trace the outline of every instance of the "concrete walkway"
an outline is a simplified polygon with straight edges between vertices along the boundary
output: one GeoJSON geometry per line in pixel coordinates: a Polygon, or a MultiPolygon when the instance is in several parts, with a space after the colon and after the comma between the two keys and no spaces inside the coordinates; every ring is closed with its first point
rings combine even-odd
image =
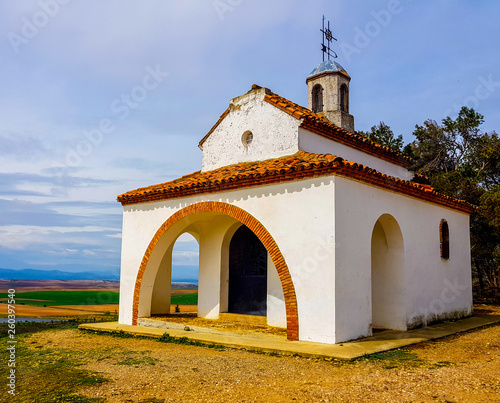
{"type": "Polygon", "coordinates": [[[301,341],[288,341],[283,337],[258,333],[246,334],[242,335],[230,332],[211,332],[209,328],[205,330],[198,329],[189,331],[141,326],[121,325],[116,322],[110,322],[80,325],[79,329],[112,332],[123,331],[130,334],[160,338],[166,331],[170,336],[179,337],[186,337],[191,340],[209,344],[216,344],[234,348],[271,352],[282,354],[296,354],[301,356],[331,358],[345,360],[353,360],[363,356],[390,350],[418,343],[443,337],[500,322],[500,316],[477,316],[453,322],[449,322],[408,331],[386,331],[379,333],[372,337],[357,340],[334,345],[301,341]]]}

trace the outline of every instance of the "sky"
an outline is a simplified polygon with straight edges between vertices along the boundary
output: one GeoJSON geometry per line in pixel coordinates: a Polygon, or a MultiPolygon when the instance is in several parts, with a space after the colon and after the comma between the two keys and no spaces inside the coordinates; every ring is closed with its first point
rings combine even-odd
{"type": "MultiPolygon", "coordinates": [[[[472,107],[485,116],[484,131],[500,130],[500,23],[500,1],[447,0],[421,1],[402,0],[366,1],[233,0],[43,0],[1,1],[0,6],[0,268],[81,271],[119,275],[122,209],[115,196],[129,190],[171,180],[201,168],[201,153],[197,145],[235,96],[243,95],[255,83],[297,103],[307,106],[306,76],[322,61],[320,28],[323,14],[331,21],[338,61],[351,76],[350,105],[357,130],[366,130],[383,121],[410,143],[415,126],[430,118],[439,121],[447,116],[456,117],[462,105],[472,107]]],[[[196,277],[197,243],[189,235],[181,237],[174,250],[175,277],[196,277]]]]}

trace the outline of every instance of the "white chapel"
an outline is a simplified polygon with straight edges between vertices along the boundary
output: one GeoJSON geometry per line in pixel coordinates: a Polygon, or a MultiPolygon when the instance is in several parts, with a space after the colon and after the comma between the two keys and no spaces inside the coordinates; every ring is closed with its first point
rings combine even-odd
{"type": "Polygon", "coordinates": [[[288,339],[334,344],[372,335],[374,329],[410,329],[431,323],[470,315],[472,307],[469,225],[471,205],[438,193],[422,178],[409,170],[412,162],[406,157],[356,134],[349,104],[350,77],[343,67],[332,59],[322,63],[307,77],[308,107],[302,107],[262,87],[254,85],[249,92],[231,100],[229,106],[199,144],[203,156],[201,170],[172,181],[130,191],[117,197],[123,208],[123,227],[119,323],[136,325],[139,319],[170,312],[172,250],[177,237],[186,232],[192,234],[199,244],[199,282],[198,317],[217,319],[221,313],[261,316],[269,326],[286,328],[288,339]]]}

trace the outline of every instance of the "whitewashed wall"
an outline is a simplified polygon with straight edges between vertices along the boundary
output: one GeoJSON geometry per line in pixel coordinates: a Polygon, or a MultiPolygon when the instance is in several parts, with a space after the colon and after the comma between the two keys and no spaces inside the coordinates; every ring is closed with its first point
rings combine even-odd
{"type": "MultiPolygon", "coordinates": [[[[193,203],[204,201],[218,201],[233,204],[243,209],[260,221],[273,237],[281,251],[289,268],[296,291],[299,319],[299,339],[327,343],[335,343],[370,335],[372,319],[371,242],[375,222],[386,213],[395,219],[401,231],[404,247],[403,285],[394,293],[403,293],[404,316],[408,327],[418,326],[439,319],[453,318],[470,314],[472,304],[468,215],[430,203],[339,177],[324,177],[217,194],[129,206],[124,208],[120,311],[120,323],[131,323],[133,293],[138,270],[145,251],[158,228],[175,212],[193,203]],[[450,260],[440,258],[439,239],[439,226],[441,219],[446,219],[450,229],[450,260]]],[[[164,253],[181,232],[188,230],[200,240],[200,316],[216,318],[221,310],[221,284],[224,278],[221,259],[225,236],[236,221],[220,215],[207,213],[199,217],[191,216],[175,225],[158,246],[165,251],[149,259],[159,265],[164,253]]],[[[283,298],[276,290],[278,281],[274,266],[269,265],[268,321],[277,326],[285,324],[283,298]]],[[[140,297],[146,296],[138,316],[149,316],[148,296],[153,286],[148,286],[147,275],[155,277],[156,273],[146,273],[140,297]]]]}
{"type": "Polygon", "coordinates": [[[328,153],[342,158],[346,160],[367,166],[385,174],[409,181],[413,178],[413,174],[405,168],[400,166],[378,158],[353,148],[300,128],[299,131],[299,149],[308,152],[322,154],[328,153]]]}
{"type": "MultiPolygon", "coordinates": [[[[223,193],[182,199],[128,206],[124,207],[120,304],[120,323],[131,323],[133,295],[138,270],[146,249],[157,230],[173,213],[193,203],[204,201],[219,201],[236,205],[249,213],[262,223],[272,236],[280,249],[288,266],[296,291],[299,317],[299,339],[305,340],[334,343],[335,308],[334,289],[333,194],[333,179],[327,177],[223,193]]],[[[220,262],[217,256],[217,247],[212,244],[211,251],[204,251],[203,234],[200,239],[200,297],[199,310],[208,317],[216,317],[220,308],[220,262]],[[204,288],[213,290],[203,296],[204,288]],[[213,268],[204,272],[204,266],[213,268]],[[202,281],[211,286],[201,285],[202,281]]],[[[269,296],[267,301],[271,303],[270,320],[274,325],[284,325],[282,298],[275,290],[277,282],[277,273],[268,275],[269,296]]],[[[159,244],[165,251],[181,232],[187,229],[201,233],[196,217],[192,216],[186,221],[179,222],[159,244]]],[[[148,300],[145,296],[146,305],[139,310],[139,316],[149,316],[148,300]]],[[[211,238],[218,246],[223,244],[221,227],[219,239],[212,233],[211,238]]],[[[142,281],[141,298],[147,293],[147,281],[142,281]]],[[[162,255],[155,257],[159,266],[162,255]]],[[[208,219],[204,225],[210,227],[208,219]]]]}
{"type": "Polygon", "coordinates": [[[437,319],[453,318],[470,314],[472,303],[469,233],[469,215],[454,210],[343,178],[337,177],[335,181],[336,249],[336,343],[371,334],[371,237],[376,222],[384,214],[390,214],[398,223],[402,233],[405,251],[404,284],[406,318],[408,327],[418,326],[437,319]],[[450,260],[440,258],[439,226],[441,219],[446,219],[450,228],[450,260]]]}
{"type": "Polygon", "coordinates": [[[207,171],[233,164],[250,161],[260,161],[295,154],[298,150],[298,128],[300,121],[268,103],[264,101],[265,89],[262,88],[233,99],[230,104],[230,112],[203,144],[203,154],[202,171],[207,171]],[[243,134],[250,130],[253,135],[253,141],[247,146],[243,145],[242,138],[243,134]]]}

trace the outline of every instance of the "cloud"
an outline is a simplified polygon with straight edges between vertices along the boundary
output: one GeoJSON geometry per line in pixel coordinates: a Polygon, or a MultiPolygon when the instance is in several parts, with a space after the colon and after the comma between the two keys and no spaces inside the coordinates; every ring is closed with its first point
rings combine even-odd
{"type": "Polygon", "coordinates": [[[111,184],[114,181],[87,177],[81,177],[73,176],[64,168],[51,168],[45,172],[53,172],[53,175],[45,175],[34,173],[0,173],[0,194],[6,196],[52,196],[65,195],[69,190],[77,188],[87,188],[93,186],[103,186],[111,184]]]}
{"type": "MultiPolygon", "coordinates": [[[[387,0],[336,2],[322,0],[306,6],[300,0],[221,1],[232,6],[221,17],[211,0],[163,1],[97,0],[69,1],[15,53],[8,40],[9,33],[21,34],[24,19],[30,20],[40,8],[40,0],[0,2],[0,48],[3,78],[0,99],[0,222],[1,234],[0,259],[17,267],[32,265],[81,267],[118,267],[120,258],[121,208],[114,200],[117,194],[134,188],[167,181],[201,168],[201,152],[196,146],[227,107],[230,99],[247,92],[255,81],[298,103],[307,104],[305,77],[321,60],[319,27],[323,13],[332,21],[336,38],[352,44],[356,33],[375,20],[373,13],[387,8],[387,0]],[[158,66],[170,75],[122,120],[112,113],[112,102],[128,95],[142,82],[148,67],[158,66]],[[111,118],[117,129],[107,135],[73,167],[68,161],[69,150],[76,150],[103,118],[111,118]]],[[[496,17],[500,11],[500,2],[486,2],[455,5],[448,2],[427,3],[404,1],[404,9],[347,64],[340,54],[339,61],[352,75],[351,107],[359,129],[364,130],[383,120],[408,141],[415,125],[429,118],[441,119],[441,113],[474,93],[480,75],[498,80],[500,58],[496,43],[500,29],[496,17]],[[464,19],[476,28],[473,32],[456,23],[464,19]],[[425,32],[414,21],[417,14],[426,25],[425,32]]],[[[188,234],[178,238],[174,260],[185,263],[197,260],[198,243],[188,234]]],[[[479,111],[486,115],[487,131],[500,127],[497,92],[479,104],[479,111]]]]}
{"type": "MultiPolygon", "coordinates": [[[[126,169],[131,169],[144,172],[151,172],[160,171],[167,172],[170,170],[177,168],[171,164],[163,162],[156,161],[151,159],[143,158],[118,158],[111,163],[114,167],[126,169]]],[[[173,175],[171,179],[174,179],[173,175]]]]}
{"type": "Polygon", "coordinates": [[[199,253],[198,252],[188,251],[177,251],[179,252],[174,252],[173,255],[175,258],[184,259],[188,259],[197,258],[199,257],[199,253]]]}
{"type": "Polygon", "coordinates": [[[81,227],[88,228],[106,228],[110,231],[116,233],[121,225],[121,211],[119,207],[116,203],[94,203],[78,202],[38,203],[17,199],[10,200],[0,199],[0,210],[2,213],[0,216],[0,226],[10,226],[14,225],[39,227],[40,229],[45,228],[59,228],[70,227],[77,228],[81,227]]]}
{"type": "MultiPolygon", "coordinates": [[[[9,225],[7,226],[0,226],[0,246],[10,249],[19,250],[23,250],[37,248],[41,245],[48,246],[51,248],[58,248],[58,245],[66,245],[70,244],[83,245],[100,245],[100,240],[94,236],[88,236],[115,230],[114,228],[96,227],[89,226],[81,227],[56,227],[29,225],[9,225]]],[[[51,253],[50,249],[45,252],[51,253]]]]}
{"type": "Polygon", "coordinates": [[[44,158],[53,154],[51,150],[45,146],[41,140],[34,136],[25,135],[20,133],[14,133],[9,131],[0,132],[0,148],[1,152],[0,159],[17,159],[22,158],[26,160],[44,158]]]}
{"type": "Polygon", "coordinates": [[[78,268],[92,271],[104,267],[119,266],[120,244],[120,238],[116,236],[121,226],[121,210],[115,203],[58,202],[38,203],[18,199],[10,200],[0,199],[0,248],[1,266],[20,269],[29,267],[34,268],[41,266],[52,266],[64,269],[78,268]]]}
{"type": "MultiPolygon", "coordinates": [[[[190,243],[193,245],[198,245],[197,241],[196,240],[191,234],[187,233],[183,233],[178,238],[177,237],[176,244],[181,243],[190,243]]],[[[192,246],[191,249],[195,247],[196,246],[192,246]]]]}
{"type": "Polygon", "coordinates": [[[197,266],[199,263],[199,247],[198,243],[193,236],[187,233],[184,233],[177,239],[173,249],[172,256],[172,266],[197,266]]]}

